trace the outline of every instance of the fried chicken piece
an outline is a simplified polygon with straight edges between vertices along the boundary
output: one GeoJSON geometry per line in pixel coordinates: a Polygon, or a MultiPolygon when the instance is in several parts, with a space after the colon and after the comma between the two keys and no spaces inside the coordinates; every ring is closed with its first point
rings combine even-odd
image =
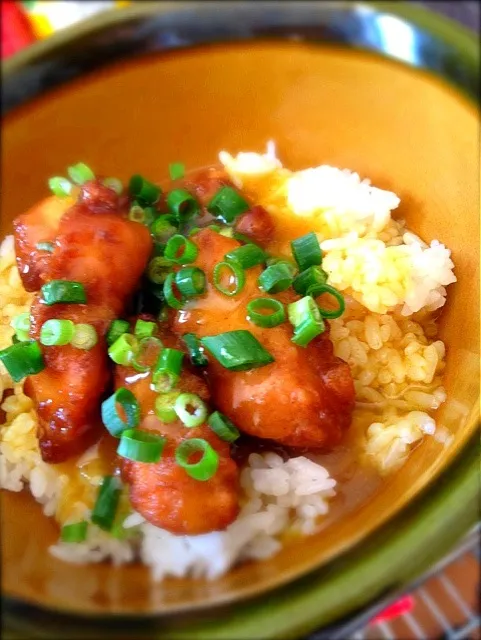
{"type": "MultiPolygon", "coordinates": [[[[230,456],[230,445],[222,440],[205,424],[197,428],[186,428],[180,420],[167,424],[162,423],[154,413],[155,401],[158,395],[151,387],[151,373],[138,374],[132,367],[116,366],[115,387],[125,387],[131,390],[142,408],[140,429],[165,436],[167,440],[161,459],[156,463],[144,463],[122,459],[122,474],[124,481],[130,485],[130,499],[134,508],[153,524],[176,534],[193,535],[224,529],[235,519],[239,510],[239,483],[237,466],[230,456]],[[219,454],[219,465],[215,475],[208,480],[202,481],[191,478],[182,467],[178,466],[174,457],[176,448],[181,442],[193,438],[204,438],[219,454]]],[[[181,379],[178,385],[179,391],[193,393],[207,401],[209,397],[207,385],[201,377],[184,365],[181,379]]],[[[164,331],[159,336],[165,346],[184,350],[183,345],[169,332],[164,331]]]]}
{"type": "MultiPolygon", "coordinates": [[[[215,406],[226,415],[244,432],[253,436],[270,439],[291,447],[328,448],[337,444],[350,423],[354,402],[354,386],[348,365],[333,355],[333,347],[327,330],[303,348],[291,342],[293,328],[287,323],[271,328],[260,328],[247,319],[246,305],[252,298],[267,297],[260,291],[256,282],[261,270],[260,266],[247,269],[245,288],[237,295],[228,298],[212,286],[213,270],[216,263],[222,261],[225,254],[240,245],[237,241],[207,229],[194,234],[191,239],[200,249],[195,265],[205,270],[209,283],[207,295],[192,300],[171,317],[171,327],[178,336],[191,332],[199,337],[210,336],[229,331],[242,329],[250,331],[275,359],[274,363],[253,370],[234,372],[226,369],[210,355],[207,370],[209,384],[215,406]]],[[[292,292],[285,292],[277,296],[287,303],[299,298],[292,292]]]]}

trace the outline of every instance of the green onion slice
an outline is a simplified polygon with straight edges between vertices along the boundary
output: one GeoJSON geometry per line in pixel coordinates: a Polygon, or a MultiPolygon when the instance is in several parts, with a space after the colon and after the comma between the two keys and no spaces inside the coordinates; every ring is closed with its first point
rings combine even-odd
{"type": "Polygon", "coordinates": [[[293,281],[293,289],[300,295],[306,295],[311,287],[318,285],[322,285],[326,283],[328,275],[320,266],[310,266],[299,274],[293,281]]]}
{"type": "Polygon", "coordinates": [[[51,191],[58,197],[65,197],[69,196],[72,190],[73,185],[70,181],[63,177],[56,176],[49,179],[48,184],[51,191]]]}
{"type": "Polygon", "coordinates": [[[197,267],[182,267],[175,275],[175,283],[181,295],[186,299],[198,296],[206,292],[206,277],[204,271],[197,267]]]}
{"type": "Polygon", "coordinates": [[[290,287],[293,281],[293,266],[286,261],[280,261],[275,264],[268,266],[260,275],[257,281],[260,288],[267,293],[278,293],[287,289],[290,287]]]}
{"type": "Polygon", "coordinates": [[[82,323],[80,323],[75,325],[73,337],[71,341],[71,345],[76,348],[84,350],[90,350],[96,345],[98,341],[98,337],[96,329],[93,325],[82,323]]]}
{"type": "Polygon", "coordinates": [[[164,257],[167,259],[180,264],[186,264],[194,262],[198,255],[198,247],[190,240],[179,234],[176,234],[169,239],[164,250],[164,257]]]}
{"type": "Polygon", "coordinates": [[[291,242],[291,246],[292,252],[301,272],[311,266],[320,265],[322,261],[322,253],[318,239],[315,233],[311,232],[291,242]]]}
{"type": "Polygon", "coordinates": [[[60,537],[63,542],[72,543],[78,543],[82,542],[86,540],[88,527],[88,522],[83,521],[79,522],[70,524],[62,526],[60,537]]]}
{"type": "Polygon", "coordinates": [[[333,310],[326,309],[319,307],[320,312],[322,317],[330,319],[334,319],[339,317],[345,312],[345,301],[343,295],[335,288],[327,284],[322,284],[320,285],[315,285],[310,287],[307,293],[314,298],[316,298],[322,294],[327,293],[333,296],[336,300],[338,304],[338,308],[333,310]]]}
{"type": "Polygon", "coordinates": [[[236,295],[241,292],[245,285],[246,278],[245,273],[241,266],[236,262],[231,262],[223,261],[216,264],[213,271],[213,283],[216,289],[226,296],[231,297],[236,295]]]}
{"type": "Polygon", "coordinates": [[[219,455],[206,440],[199,438],[194,438],[183,441],[177,448],[175,454],[175,459],[178,465],[184,469],[189,476],[199,481],[206,481],[215,475],[219,465],[219,455]],[[201,458],[197,462],[191,463],[189,461],[193,456],[197,456],[200,452],[202,454],[201,458]]]}
{"type": "Polygon", "coordinates": [[[121,493],[121,482],[119,478],[115,476],[105,476],[99,489],[94,507],[93,507],[91,519],[93,523],[103,530],[110,531],[114,522],[117,509],[121,493]]]}
{"type": "Polygon", "coordinates": [[[222,186],[207,205],[207,209],[211,214],[220,219],[227,224],[229,224],[233,222],[237,216],[249,210],[250,206],[244,198],[234,189],[227,186],[222,186]]]}
{"type": "Polygon", "coordinates": [[[176,234],[177,229],[171,222],[170,216],[163,215],[154,220],[150,227],[151,234],[156,242],[161,244],[165,244],[169,238],[176,234]]]}
{"type": "Polygon", "coordinates": [[[123,186],[122,182],[118,178],[112,177],[108,177],[103,180],[103,184],[108,188],[114,191],[117,195],[121,195],[123,191],[123,186]]]}
{"type": "Polygon", "coordinates": [[[184,189],[174,189],[168,193],[166,200],[169,210],[179,218],[184,218],[182,219],[190,218],[200,213],[200,204],[193,195],[184,189]]]}
{"type": "Polygon", "coordinates": [[[163,347],[161,340],[152,336],[146,336],[140,340],[137,349],[132,356],[131,363],[134,369],[139,372],[146,372],[152,369],[158,359],[163,347]]]}
{"type": "Polygon", "coordinates": [[[53,319],[48,320],[42,325],[40,333],[40,343],[45,346],[60,346],[69,344],[74,336],[75,330],[75,325],[71,320],[53,319]]]}
{"type": "Polygon", "coordinates": [[[157,212],[154,208],[150,207],[143,207],[137,203],[133,203],[129,211],[129,215],[128,216],[131,221],[137,222],[146,226],[150,226],[153,222],[157,214],[157,212]]]}
{"type": "Polygon", "coordinates": [[[153,373],[153,378],[154,388],[159,392],[166,392],[171,390],[174,385],[178,382],[180,376],[184,354],[182,351],[170,348],[164,348],[160,354],[153,373]]]}
{"type": "Polygon", "coordinates": [[[103,423],[112,436],[117,437],[126,429],[132,429],[138,426],[140,419],[140,405],[132,392],[124,387],[119,387],[114,394],[104,401],[101,405],[101,415],[103,423]]]}
{"type": "Polygon", "coordinates": [[[147,269],[147,276],[149,280],[156,284],[163,284],[168,275],[169,271],[172,266],[172,261],[160,256],[152,258],[149,263],[147,269]]]}
{"type": "Polygon", "coordinates": [[[192,333],[187,334],[183,335],[183,339],[188,349],[191,361],[194,366],[205,366],[209,363],[204,353],[203,348],[198,338],[192,333]]]}
{"type": "Polygon", "coordinates": [[[174,162],[176,163],[170,163],[169,166],[169,173],[171,180],[174,180],[183,178],[185,174],[185,166],[184,164],[179,162],[174,162]]]}
{"type": "Polygon", "coordinates": [[[264,366],[274,362],[274,358],[258,341],[248,330],[236,330],[213,336],[208,336],[201,339],[201,343],[209,350],[222,366],[232,371],[239,371],[248,370],[264,366]]]}
{"type": "Polygon", "coordinates": [[[175,402],[180,393],[177,391],[171,391],[173,392],[161,393],[156,399],[154,409],[156,415],[160,420],[166,424],[169,424],[177,420],[177,415],[174,408],[175,402]]]}
{"type": "Polygon", "coordinates": [[[325,330],[325,326],[319,310],[314,300],[311,296],[306,296],[301,299],[293,303],[288,305],[288,316],[290,321],[294,327],[294,334],[292,341],[299,346],[304,347],[313,339],[325,330]]]}
{"type": "Polygon", "coordinates": [[[159,187],[137,174],[131,177],[129,184],[129,190],[132,196],[136,199],[147,205],[153,205],[157,203],[162,192],[159,187]]]}
{"type": "Polygon", "coordinates": [[[44,303],[50,306],[59,303],[86,303],[87,301],[84,285],[78,282],[62,280],[53,280],[43,285],[41,289],[44,303]]]}
{"type": "Polygon", "coordinates": [[[156,329],[156,323],[149,321],[145,321],[139,318],[136,322],[134,330],[134,335],[139,339],[146,337],[151,337],[154,333],[156,329]]]}
{"type": "Polygon", "coordinates": [[[243,245],[227,253],[224,257],[225,260],[232,262],[238,263],[243,269],[247,269],[262,263],[265,262],[266,256],[265,252],[258,246],[252,243],[243,245]]]}
{"type": "Polygon", "coordinates": [[[85,164],[80,162],[67,168],[67,171],[71,179],[74,183],[78,185],[82,185],[87,181],[95,179],[95,175],[91,169],[85,164]]]}
{"type": "Polygon", "coordinates": [[[138,347],[138,342],[136,337],[130,334],[127,333],[123,334],[109,347],[108,352],[110,358],[117,364],[127,366],[131,363],[133,357],[138,347]]]}
{"type": "Polygon", "coordinates": [[[125,320],[119,319],[115,319],[111,324],[107,332],[106,337],[107,346],[111,346],[122,334],[129,332],[130,326],[129,322],[125,320]]]}
{"type": "Polygon", "coordinates": [[[208,418],[207,423],[214,433],[221,439],[228,442],[233,442],[240,437],[240,432],[232,422],[224,415],[218,411],[214,411],[208,418]]]}
{"type": "Polygon", "coordinates": [[[257,298],[250,301],[247,306],[247,318],[256,325],[265,328],[272,328],[282,323],[286,320],[286,316],[284,306],[280,301],[273,298],[257,298]]]}
{"type": "Polygon", "coordinates": [[[44,242],[38,242],[36,245],[36,249],[40,251],[45,251],[51,253],[53,253],[55,246],[53,242],[46,241],[44,242]]]}
{"type": "Polygon", "coordinates": [[[35,341],[19,342],[8,347],[0,351],[0,360],[4,365],[8,372],[14,382],[18,382],[27,376],[36,374],[40,372],[45,368],[45,364],[39,344],[35,341]]]}
{"type": "Polygon", "coordinates": [[[30,319],[29,312],[24,312],[13,317],[9,325],[15,330],[15,334],[18,340],[22,342],[29,340],[30,323],[30,319]]]}
{"type": "Polygon", "coordinates": [[[169,306],[173,308],[178,310],[182,308],[185,300],[177,295],[178,291],[174,290],[175,282],[175,273],[169,273],[165,280],[163,288],[165,300],[169,306]]]}
{"type": "Polygon", "coordinates": [[[197,427],[204,423],[207,417],[207,406],[197,395],[190,393],[181,393],[177,398],[174,405],[174,409],[178,417],[186,427],[191,428],[197,427]]]}
{"type": "Polygon", "coordinates": [[[122,457],[138,462],[147,463],[156,463],[161,459],[163,450],[166,442],[166,438],[161,436],[137,429],[128,429],[122,433],[117,450],[117,454],[122,457]]]}

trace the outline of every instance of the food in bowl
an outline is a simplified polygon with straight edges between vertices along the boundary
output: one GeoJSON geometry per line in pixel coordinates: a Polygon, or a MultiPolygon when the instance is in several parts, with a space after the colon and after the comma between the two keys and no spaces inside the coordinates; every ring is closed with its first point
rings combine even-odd
{"type": "Polygon", "coordinates": [[[0,252],[2,425],[0,448],[1,487],[18,492],[26,486],[61,527],[60,538],[49,552],[68,562],[95,562],[110,559],[117,564],[139,560],[150,567],[155,580],[168,575],[215,578],[240,561],[270,558],[294,537],[321,532],[325,523],[370,497],[386,474],[396,472],[426,435],[447,443],[451,435],[436,424],[433,413],[446,398],[442,380],[446,349],[437,336],[437,318],[446,298],[446,286],[455,281],[449,250],[435,239],[428,245],[392,216],[400,198],[361,180],[357,174],[325,165],[295,173],[283,167],[270,144],[266,154],[220,152],[220,165],[186,173],[181,162],[170,165],[171,181],[162,187],[136,174],[126,188],[116,179],[97,176],[82,162],[69,168],[69,178],[51,178],[52,195],[14,220],[14,235],[4,239],[0,252]]]}

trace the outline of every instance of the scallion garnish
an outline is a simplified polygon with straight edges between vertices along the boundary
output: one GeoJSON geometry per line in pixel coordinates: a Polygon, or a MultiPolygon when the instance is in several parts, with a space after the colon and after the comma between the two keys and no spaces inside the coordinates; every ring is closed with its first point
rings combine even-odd
{"type": "Polygon", "coordinates": [[[182,297],[178,297],[178,296],[174,290],[175,282],[175,273],[169,273],[164,282],[163,288],[165,300],[169,306],[173,308],[178,310],[182,308],[185,301],[182,297]]]}
{"type": "Polygon", "coordinates": [[[176,163],[170,163],[169,166],[169,173],[171,180],[174,180],[183,178],[185,174],[185,166],[184,164],[179,162],[174,162],[176,163]]]}
{"type": "Polygon", "coordinates": [[[193,195],[184,189],[174,189],[168,193],[166,200],[169,210],[180,219],[185,219],[190,218],[196,215],[200,212],[200,205],[193,195]]]}
{"type": "Polygon", "coordinates": [[[288,305],[288,314],[289,320],[294,327],[294,334],[292,341],[299,346],[304,347],[313,339],[325,330],[325,326],[319,310],[314,300],[311,296],[306,296],[301,299],[293,303],[288,305]]]}
{"type": "Polygon", "coordinates": [[[126,333],[119,336],[115,342],[109,347],[108,352],[110,358],[117,364],[127,366],[131,363],[134,354],[138,347],[138,342],[135,336],[126,333]]]}
{"type": "Polygon", "coordinates": [[[63,542],[72,543],[78,543],[82,542],[86,540],[88,527],[88,522],[83,521],[80,522],[64,525],[61,530],[60,537],[63,542]]]}
{"type": "Polygon", "coordinates": [[[250,301],[247,306],[247,318],[256,325],[265,328],[271,328],[280,324],[286,320],[286,316],[284,306],[280,301],[273,298],[257,298],[250,301]]]}
{"type": "Polygon", "coordinates": [[[174,409],[178,417],[186,427],[191,428],[197,427],[204,423],[207,417],[207,406],[197,395],[190,393],[181,393],[177,398],[174,404],[174,409]]]}
{"type": "Polygon", "coordinates": [[[160,244],[165,244],[169,238],[176,234],[177,230],[175,226],[170,222],[170,216],[163,215],[154,220],[150,227],[151,234],[156,242],[160,244]]]}
{"type": "Polygon", "coordinates": [[[233,222],[237,216],[247,211],[250,207],[246,200],[234,189],[228,186],[222,186],[207,205],[208,212],[220,219],[227,224],[229,224],[233,222]]]}
{"type": "Polygon", "coordinates": [[[166,438],[161,436],[137,429],[128,429],[122,433],[117,450],[117,454],[122,457],[138,462],[147,463],[156,463],[161,459],[163,450],[166,442],[166,438]]]}
{"type": "Polygon", "coordinates": [[[140,318],[136,322],[134,330],[134,334],[139,340],[142,338],[149,337],[153,335],[156,329],[156,323],[149,321],[145,321],[140,318]]]}
{"type": "Polygon", "coordinates": [[[231,262],[223,261],[216,264],[213,271],[213,283],[216,289],[226,296],[231,297],[236,295],[241,292],[245,285],[245,273],[242,267],[236,262],[231,262]]]}
{"type": "Polygon", "coordinates": [[[59,303],[87,303],[87,298],[84,286],[79,282],[59,280],[52,280],[41,287],[42,294],[44,303],[50,306],[59,303]]]}
{"type": "Polygon", "coordinates": [[[171,237],[167,243],[164,252],[164,257],[167,259],[180,264],[185,264],[194,262],[198,255],[198,247],[191,241],[179,234],[178,234],[171,237]]]}
{"type": "Polygon", "coordinates": [[[338,308],[333,310],[325,309],[318,306],[320,313],[323,318],[334,319],[339,317],[344,313],[345,307],[345,301],[343,295],[335,288],[327,284],[312,285],[306,293],[316,299],[321,294],[327,293],[333,296],[336,300],[338,304],[338,308]]]}
{"type": "Polygon", "coordinates": [[[93,507],[91,519],[98,527],[106,531],[110,531],[114,522],[121,492],[121,482],[119,478],[115,476],[105,476],[99,489],[94,507],[93,507]]]}
{"type": "Polygon", "coordinates": [[[184,469],[189,476],[199,481],[206,481],[215,475],[219,465],[219,455],[206,440],[199,438],[194,438],[183,441],[177,448],[175,454],[175,459],[178,465],[184,469]],[[189,463],[189,459],[201,452],[202,454],[201,459],[194,463],[189,463]]]}
{"type": "Polygon", "coordinates": [[[15,335],[20,342],[29,341],[30,319],[29,312],[24,312],[13,317],[9,325],[15,330],[15,335]]]}
{"type": "Polygon", "coordinates": [[[118,178],[112,177],[108,177],[103,180],[103,184],[108,188],[114,191],[117,195],[121,195],[123,190],[123,186],[122,182],[118,178]]]}
{"type": "Polygon", "coordinates": [[[74,330],[74,334],[71,340],[71,345],[76,348],[84,350],[90,350],[97,344],[98,340],[97,332],[94,326],[86,323],[75,324],[74,330]]]}
{"type": "Polygon", "coordinates": [[[315,233],[311,232],[291,242],[291,246],[292,252],[301,272],[311,266],[321,265],[322,259],[322,253],[318,239],[315,233]]]}
{"type": "Polygon", "coordinates": [[[172,392],[162,393],[156,399],[154,409],[156,415],[160,420],[166,424],[169,424],[173,422],[178,418],[174,408],[175,401],[180,394],[177,390],[172,392]]]}
{"type": "Polygon", "coordinates": [[[45,365],[42,353],[38,342],[34,341],[18,342],[0,351],[0,360],[4,365],[8,372],[14,382],[18,382],[27,376],[36,374],[40,372],[44,369],[45,365]]]}
{"type": "Polygon", "coordinates": [[[91,169],[85,164],[80,162],[67,168],[67,171],[71,179],[74,183],[78,185],[82,185],[87,181],[95,179],[95,175],[91,169]]]}
{"type": "Polygon", "coordinates": [[[50,242],[46,241],[44,242],[38,242],[36,245],[36,249],[40,251],[44,251],[49,253],[53,253],[55,246],[53,242],[50,242]]]}
{"type": "Polygon", "coordinates": [[[293,281],[293,275],[294,271],[292,265],[285,261],[280,261],[275,264],[268,266],[260,275],[257,282],[260,288],[267,293],[278,293],[287,289],[290,287],[293,281]]]}
{"type": "Polygon", "coordinates": [[[134,199],[141,201],[144,205],[153,205],[157,203],[162,192],[160,188],[139,175],[135,175],[131,177],[129,184],[129,190],[134,199]]]}
{"type": "Polygon", "coordinates": [[[197,267],[182,267],[175,275],[175,283],[181,295],[186,299],[198,296],[206,292],[206,277],[204,271],[197,267]]]}
{"type": "Polygon", "coordinates": [[[183,336],[183,339],[189,351],[189,354],[192,364],[196,366],[206,366],[208,363],[208,361],[204,354],[203,348],[198,338],[192,333],[188,333],[183,336]]]}
{"type": "Polygon", "coordinates": [[[62,198],[69,196],[72,190],[73,185],[70,181],[63,177],[56,176],[49,179],[48,184],[51,191],[57,196],[62,198]]]}
{"type": "Polygon", "coordinates": [[[201,342],[205,348],[209,350],[222,366],[233,371],[239,371],[248,370],[264,366],[274,362],[274,358],[264,348],[250,332],[246,330],[236,330],[213,336],[208,336],[201,338],[201,342]]]}
{"type": "Polygon", "coordinates": [[[134,369],[139,372],[145,372],[151,370],[157,361],[163,348],[163,345],[160,339],[152,336],[147,336],[140,339],[138,346],[132,357],[131,362],[134,369]]]}
{"type": "Polygon", "coordinates": [[[159,392],[169,392],[179,379],[181,371],[184,354],[182,351],[170,348],[164,348],[161,352],[153,372],[153,380],[154,388],[159,392]]]}
{"type": "Polygon", "coordinates": [[[253,243],[243,245],[227,253],[224,257],[225,261],[234,262],[240,265],[244,270],[263,263],[265,261],[266,255],[262,249],[253,243]]]}
{"type": "Polygon", "coordinates": [[[157,214],[157,212],[151,207],[143,207],[138,203],[133,203],[129,211],[129,215],[128,216],[131,221],[137,222],[146,226],[150,226],[153,222],[157,214]]]}
{"type": "Polygon", "coordinates": [[[106,341],[108,346],[110,346],[123,334],[129,332],[130,326],[128,321],[120,319],[116,319],[110,325],[106,335],[106,341]]]}
{"type": "Polygon", "coordinates": [[[172,261],[168,260],[162,256],[158,256],[151,259],[148,265],[147,270],[147,276],[152,283],[158,284],[162,284],[164,283],[169,271],[172,266],[172,261]]]}
{"type": "Polygon", "coordinates": [[[234,232],[232,227],[223,227],[219,232],[219,234],[225,237],[232,238],[234,237],[234,232]]]}
{"type": "Polygon", "coordinates": [[[71,320],[65,319],[48,319],[42,326],[40,332],[40,343],[45,346],[60,346],[69,344],[74,336],[75,330],[75,325],[71,320]]]}
{"type": "Polygon", "coordinates": [[[132,429],[138,426],[140,419],[140,406],[132,391],[122,387],[114,391],[116,392],[101,404],[101,415],[103,423],[111,435],[118,438],[125,429],[132,429]]]}
{"type": "Polygon", "coordinates": [[[224,415],[218,411],[214,411],[208,418],[207,423],[214,433],[223,440],[229,442],[233,442],[240,437],[240,432],[230,420],[224,415]]]}
{"type": "Polygon", "coordinates": [[[300,295],[306,295],[310,287],[325,284],[327,280],[327,274],[320,266],[310,266],[299,274],[293,281],[293,289],[300,295]]]}

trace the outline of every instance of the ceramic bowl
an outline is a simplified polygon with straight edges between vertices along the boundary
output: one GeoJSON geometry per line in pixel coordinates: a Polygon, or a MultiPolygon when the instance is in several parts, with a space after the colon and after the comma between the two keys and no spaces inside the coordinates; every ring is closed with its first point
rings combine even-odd
{"type": "Polygon", "coordinates": [[[11,219],[46,194],[46,180],[79,159],[103,173],[126,179],[133,171],[156,178],[174,157],[193,167],[216,162],[218,150],[260,150],[273,138],[285,165],[294,169],[325,163],[349,168],[398,193],[403,201],[399,213],[413,230],[425,238],[436,238],[452,248],[458,282],[451,286],[440,332],[448,347],[446,378],[448,400],[436,418],[455,435],[449,447],[427,438],[401,470],[386,480],[368,502],[352,508],[341,520],[334,520],[318,535],[288,546],[270,561],[242,565],[217,581],[169,580],[154,586],[143,567],[133,565],[119,569],[106,565],[72,567],[52,558],[46,550],[57,534],[55,527],[27,494],[2,495],[2,581],[8,629],[28,629],[29,638],[47,627],[52,637],[66,637],[67,629],[80,628],[94,636],[117,637],[120,617],[123,630],[134,629],[137,637],[201,638],[294,637],[343,616],[411,578],[447,550],[476,520],[477,475],[477,439],[474,435],[479,417],[479,180],[476,42],[465,30],[441,18],[398,3],[137,3],[131,8],[99,16],[23,51],[4,65],[2,236],[11,231],[11,219]]]}

